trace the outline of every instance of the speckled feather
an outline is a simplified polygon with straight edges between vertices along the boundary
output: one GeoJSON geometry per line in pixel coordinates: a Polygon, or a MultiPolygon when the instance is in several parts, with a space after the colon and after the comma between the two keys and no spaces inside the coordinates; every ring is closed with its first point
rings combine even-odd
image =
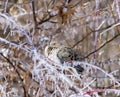
{"type": "MultiPolygon", "coordinates": [[[[68,47],[57,45],[57,47],[55,43],[51,45],[50,45],[45,48],[45,55],[47,56],[52,60],[57,63],[64,64],[64,62],[79,61],[83,60],[82,59],[82,56],[77,54],[77,53],[70,48],[68,47]]],[[[79,66],[81,65],[75,65],[77,66],[73,66],[77,71],[79,73],[84,71],[83,67],[79,66]]]]}

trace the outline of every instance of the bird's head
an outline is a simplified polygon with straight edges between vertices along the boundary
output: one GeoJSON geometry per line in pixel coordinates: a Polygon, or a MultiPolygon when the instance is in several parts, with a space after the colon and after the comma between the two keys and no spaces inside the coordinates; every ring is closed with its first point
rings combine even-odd
{"type": "Polygon", "coordinates": [[[50,44],[45,47],[45,52],[44,52],[46,56],[49,56],[52,51],[60,47],[60,44],[56,41],[51,41],[50,44]]]}

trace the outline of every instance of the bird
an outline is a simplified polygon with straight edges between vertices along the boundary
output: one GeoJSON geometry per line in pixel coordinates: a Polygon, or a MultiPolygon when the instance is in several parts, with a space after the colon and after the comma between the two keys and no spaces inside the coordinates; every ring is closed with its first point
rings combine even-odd
{"type": "MultiPolygon", "coordinates": [[[[63,45],[55,41],[52,41],[50,44],[45,47],[45,56],[46,56],[56,63],[64,65],[63,64],[67,62],[77,61],[81,61],[82,60],[82,56],[78,54],[71,48],[63,45]]],[[[79,73],[83,72],[84,70],[84,68],[78,64],[76,65],[71,65],[74,69],[75,67],[75,70],[79,73]]]]}

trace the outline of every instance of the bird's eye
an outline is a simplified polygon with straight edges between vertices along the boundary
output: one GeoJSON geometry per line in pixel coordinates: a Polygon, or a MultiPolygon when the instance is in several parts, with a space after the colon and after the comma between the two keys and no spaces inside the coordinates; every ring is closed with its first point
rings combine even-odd
{"type": "Polygon", "coordinates": [[[51,47],[49,47],[49,51],[50,51],[54,48],[51,47]]]}

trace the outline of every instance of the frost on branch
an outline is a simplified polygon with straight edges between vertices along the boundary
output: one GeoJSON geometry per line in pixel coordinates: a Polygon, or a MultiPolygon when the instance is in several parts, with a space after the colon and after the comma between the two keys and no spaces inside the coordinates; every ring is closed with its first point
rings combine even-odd
{"type": "MultiPolygon", "coordinates": [[[[120,93],[120,46],[120,32],[120,15],[119,0],[1,0],[0,3],[0,97],[119,97],[120,93]],[[46,47],[50,45],[50,43],[56,41],[60,44],[58,48],[66,47],[72,49],[69,53],[74,56],[77,54],[81,56],[81,60],[70,60],[63,56],[62,57],[57,55],[55,51],[56,47],[54,46],[49,49],[53,52],[47,52],[52,56],[46,56],[44,52],[46,47]],[[75,70],[81,66],[85,70],[79,73],[75,70]],[[57,60],[58,56],[59,58],[67,59],[67,61],[57,60]],[[71,52],[75,51],[76,53],[71,52]]],[[[65,55],[69,58],[74,59],[74,57],[69,56],[68,51],[65,55]]]]}

